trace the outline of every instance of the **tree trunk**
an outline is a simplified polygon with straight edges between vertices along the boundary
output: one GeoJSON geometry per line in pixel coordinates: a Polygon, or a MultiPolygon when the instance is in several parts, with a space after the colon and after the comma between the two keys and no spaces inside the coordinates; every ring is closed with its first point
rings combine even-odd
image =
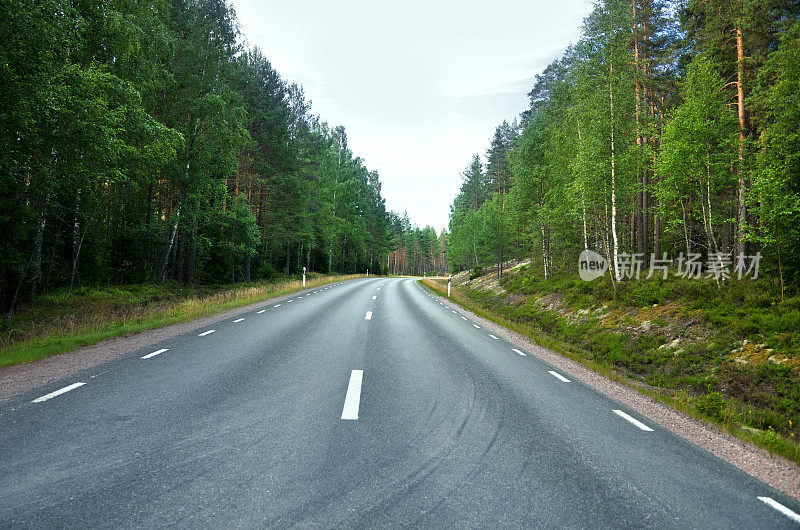
{"type": "Polygon", "coordinates": [[[74,211],[73,232],[72,257],[72,268],[68,293],[68,297],[71,296],[74,286],[78,268],[79,266],[79,256],[82,239],[81,236],[80,214],[81,196],[81,188],[78,188],[76,198],[74,211]]]}
{"type": "Polygon", "coordinates": [[[193,224],[192,237],[192,245],[189,256],[187,267],[187,273],[186,275],[187,283],[194,283],[195,275],[195,265],[197,245],[198,224],[199,222],[196,217],[193,224]]]}
{"type": "Polygon", "coordinates": [[[163,258],[156,277],[156,283],[160,284],[164,282],[170,255],[173,248],[179,225],[181,212],[183,205],[185,192],[185,188],[188,184],[184,182],[188,179],[189,163],[187,159],[186,176],[181,185],[181,189],[179,193],[179,199],[174,222],[170,230],[163,258]]]}
{"type": "Polygon", "coordinates": [[[186,238],[185,229],[183,229],[181,234],[178,240],[178,244],[176,249],[177,277],[177,282],[180,284],[184,284],[184,273],[185,251],[185,240],[186,238]]]}
{"type": "MultiPolygon", "coordinates": [[[[617,209],[616,208],[616,188],[615,159],[615,149],[614,130],[615,126],[614,117],[613,90],[613,54],[609,62],[610,121],[611,120],[610,136],[611,146],[611,229],[613,241],[613,259],[614,275],[617,282],[621,280],[620,274],[618,268],[618,236],[616,226],[617,209]]],[[[613,40],[613,22],[612,20],[611,34],[613,40]]]]}
{"type": "Polygon", "coordinates": [[[38,228],[27,264],[21,275],[18,283],[11,300],[7,314],[6,321],[10,321],[13,315],[21,288],[24,283],[29,271],[33,269],[33,274],[31,280],[34,284],[41,271],[41,252],[43,241],[43,235],[46,224],[46,220],[45,216],[47,211],[46,204],[47,199],[45,199],[45,204],[41,205],[38,228]]]}
{"type": "Polygon", "coordinates": [[[636,173],[637,185],[634,211],[636,243],[637,252],[646,254],[647,248],[647,231],[644,214],[645,207],[644,190],[644,171],[641,165],[641,151],[643,143],[640,120],[641,98],[641,90],[639,52],[639,36],[637,14],[637,0],[632,0],[633,20],[633,41],[635,93],[634,107],[636,142],[637,148],[636,173]]]}
{"type": "Polygon", "coordinates": [[[144,263],[145,271],[152,270],[151,255],[152,244],[149,231],[152,214],[152,204],[154,193],[154,180],[151,180],[148,189],[145,218],[145,226],[148,230],[145,240],[144,259],[144,263]]]}
{"type": "MultiPolygon", "coordinates": [[[[735,253],[737,255],[745,254],[744,231],[746,220],[746,199],[744,161],[745,127],[745,108],[743,84],[743,70],[744,58],[741,19],[737,21],[736,34],[737,62],[737,102],[739,129],[738,156],[738,190],[737,228],[735,242],[735,253]]],[[[738,1],[741,13],[741,0],[738,1]]]]}

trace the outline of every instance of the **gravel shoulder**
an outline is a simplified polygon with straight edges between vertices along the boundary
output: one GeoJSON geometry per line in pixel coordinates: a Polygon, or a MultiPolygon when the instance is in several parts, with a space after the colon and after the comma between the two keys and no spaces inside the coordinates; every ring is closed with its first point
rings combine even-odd
{"type": "MultiPolygon", "coordinates": [[[[73,351],[44,358],[34,362],[0,368],[0,402],[75,374],[87,369],[98,366],[134,351],[158,344],[173,337],[188,333],[210,325],[260,308],[269,304],[282,301],[319,288],[312,287],[307,289],[268,299],[221,313],[189,322],[175,324],[131,335],[112,338],[73,351]]],[[[326,285],[333,285],[341,282],[334,282],[326,285]]]]}
{"type": "Polygon", "coordinates": [[[630,388],[605,377],[564,356],[540,346],[526,337],[510,330],[482,317],[429,289],[429,291],[443,301],[448,301],[458,311],[504,339],[624,405],[668,430],[774,488],[800,501],[800,468],[792,462],[724,432],[713,426],[699,421],[656,401],[630,388]]]}

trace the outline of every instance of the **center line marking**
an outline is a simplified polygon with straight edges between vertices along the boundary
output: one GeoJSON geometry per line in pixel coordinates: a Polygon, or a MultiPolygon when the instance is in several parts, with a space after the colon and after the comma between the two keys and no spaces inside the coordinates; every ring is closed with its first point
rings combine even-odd
{"type": "Polygon", "coordinates": [[[148,359],[152,357],[156,356],[167,351],[169,351],[169,349],[165,348],[164,349],[160,349],[151,353],[141,357],[141,359],[148,359]]]}
{"type": "Polygon", "coordinates": [[[365,317],[366,320],[371,320],[373,314],[372,311],[367,311],[365,317]]]}
{"type": "Polygon", "coordinates": [[[200,336],[205,336],[213,333],[216,331],[213,329],[206,331],[199,334],[197,335],[200,336]]]}
{"type": "Polygon", "coordinates": [[[495,340],[499,340],[499,337],[496,336],[492,334],[490,334],[490,337],[495,340]]]}
{"type": "Polygon", "coordinates": [[[237,323],[245,320],[245,318],[240,318],[238,319],[233,321],[233,323],[237,323]]]}
{"type": "Polygon", "coordinates": [[[260,314],[265,312],[267,310],[263,309],[258,311],[257,310],[257,314],[260,314]]]}
{"type": "Polygon", "coordinates": [[[652,432],[653,429],[641,422],[637,420],[631,416],[620,410],[614,409],[613,412],[624,419],[631,423],[640,429],[644,431],[652,432]]]}
{"type": "Polygon", "coordinates": [[[357,420],[359,411],[360,397],[363,375],[363,370],[352,370],[342,412],[341,419],[346,420],[357,420]]]}
{"type": "Polygon", "coordinates": [[[78,382],[55,391],[40,397],[33,400],[32,403],[39,403],[48,400],[52,398],[70,391],[86,384],[83,382],[78,382]]]}
{"type": "Polygon", "coordinates": [[[563,382],[567,383],[571,381],[557,372],[551,370],[547,372],[549,373],[555,377],[563,382]]]}
{"type": "Polygon", "coordinates": [[[787,507],[769,497],[765,497],[759,496],[758,499],[780,512],[795,522],[800,524],[800,515],[799,515],[787,507]]]}
{"type": "Polygon", "coordinates": [[[526,356],[526,354],[518,349],[514,348],[512,348],[513,351],[522,356],[526,356]]]}

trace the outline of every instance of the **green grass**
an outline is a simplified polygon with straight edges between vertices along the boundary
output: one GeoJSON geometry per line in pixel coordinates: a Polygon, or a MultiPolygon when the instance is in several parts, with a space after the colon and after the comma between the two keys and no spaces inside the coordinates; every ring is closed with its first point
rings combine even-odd
{"type": "MultiPolygon", "coordinates": [[[[303,289],[301,279],[288,279],[275,282],[241,284],[233,286],[210,286],[188,287],[175,284],[154,285],[150,284],[119,286],[100,289],[85,287],[68,296],[66,290],[58,290],[40,297],[33,302],[21,307],[10,322],[0,329],[0,367],[35,361],[42,358],[94,344],[109,338],[132,334],[177,323],[187,322],[267,299],[303,289]]],[[[307,288],[361,276],[331,276],[312,274],[307,277],[307,288]]]]}
{"type": "MultiPolygon", "coordinates": [[[[536,277],[529,270],[508,275],[500,284],[512,297],[479,289],[453,288],[451,299],[481,316],[530,338],[542,345],[693,417],[710,422],[731,433],[799,463],[800,447],[796,442],[800,420],[800,379],[795,361],[799,360],[800,297],[792,297],[781,303],[769,282],[732,282],[719,290],[714,283],[692,280],[656,280],[624,283],[618,286],[616,294],[609,282],[586,283],[577,278],[561,277],[545,280],[536,277]],[[703,325],[707,335],[676,350],[659,348],[675,337],[658,334],[638,334],[629,332],[631,324],[638,324],[630,315],[639,312],[646,313],[654,304],[665,305],[703,325]],[[745,339],[753,343],[761,343],[792,361],[793,365],[764,362],[741,365],[735,362],[729,348],[745,339]],[[537,306],[533,301],[556,292],[564,301],[562,306],[572,314],[582,310],[586,316],[581,322],[571,321],[564,314],[537,306]],[[590,311],[604,306],[625,316],[611,323],[594,316],[590,311]]],[[[425,281],[427,288],[446,294],[445,282],[425,281]]],[[[671,319],[660,316],[662,328],[671,319]]]]}

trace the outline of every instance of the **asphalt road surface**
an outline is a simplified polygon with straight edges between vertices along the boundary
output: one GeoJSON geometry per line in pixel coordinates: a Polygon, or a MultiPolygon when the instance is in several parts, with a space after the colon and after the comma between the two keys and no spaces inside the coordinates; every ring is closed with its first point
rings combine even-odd
{"type": "Polygon", "coordinates": [[[260,308],[205,329],[170,340],[0,404],[0,527],[386,527],[520,527],[797,528],[800,504],[626,408],[483,329],[410,280],[375,278],[341,283],[260,308]]]}

